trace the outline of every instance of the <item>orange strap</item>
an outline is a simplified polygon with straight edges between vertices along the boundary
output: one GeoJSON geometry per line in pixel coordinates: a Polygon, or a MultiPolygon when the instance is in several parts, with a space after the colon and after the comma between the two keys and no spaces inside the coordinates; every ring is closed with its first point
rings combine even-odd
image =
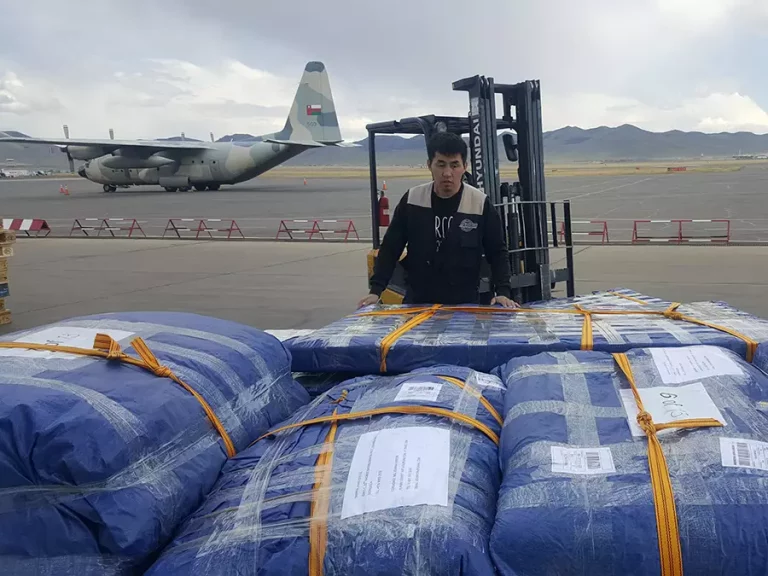
{"type": "Polygon", "coordinates": [[[105,358],[111,361],[118,361],[145,369],[160,377],[167,377],[177,383],[193,396],[200,404],[213,426],[220,435],[224,443],[229,458],[237,454],[234,445],[223,425],[205,399],[192,388],[172,372],[168,367],[161,365],[155,356],[140,337],[135,338],[131,343],[141,359],[133,358],[122,351],[119,344],[107,334],[97,334],[94,340],[94,348],[90,349],[75,347],[45,344],[17,342],[0,342],[0,348],[11,349],[18,349],[41,350],[105,358]]]}
{"type": "Polygon", "coordinates": [[[609,291],[608,294],[631,301],[647,306],[648,304],[647,302],[634,297],[622,294],[617,292],[609,291]]]}
{"type": "Polygon", "coordinates": [[[483,396],[481,392],[470,386],[468,387],[464,382],[457,378],[441,375],[437,377],[452,384],[453,384],[466,391],[471,395],[478,399],[479,401],[486,409],[501,427],[503,424],[503,419],[500,414],[496,411],[487,399],[483,396]]]}
{"type": "Polygon", "coordinates": [[[455,420],[475,428],[484,434],[496,444],[499,445],[499,436],[483,423],[466,415],[441,408],[424,406],[391,406],[352,413],[338,414],[310,419],[283,426],[268,432],[257,439],[251,445],[267,437],[286,431],[316,424],[363,419],[384,414],[408,414],[431,415],[439,416],[455,420]]]}
{"type": "MultiPolygon", "coordinates": [[[[309,576],[323,576],[323,562],[327,546],[327,521],[330,498],[332,471],[333,448],[338,425],[334,420],[324,442],[325,448],[318,458],[315,469],[315,482],[313,486],[313,494],[310,513],[309,540],[309,576]]],[[[334,409],[333,416],[336,416],[338,409],[334,409]]]]}
{"type": "Polygon", "coordinates": [[[637,422],[648,438],[648,461],[656,514],[658,541],[661,564],[661,576],[682,576],[683,572],[679,529],[673,492],[669,472],[663,451],[656,432],[666,429],[679,428],[722,427],[722,423],[713,419],[692,419],[663,424],[654,424],[650,414],[646,412],[639,394],[628,358],[625,354],[613,354],[614,359],[628,380],[638,408],[637,422]]]}
{"type": "MultiPolygon", "coordinates": [[[[413,328],[433,317],[438,311],[451,312],[462,312],[476,314],[581,314],[585,320],[582,329],[581,350],[593,350],[593,315],[637,315],[662,316],[671,320],[682,321],[704,326],[726,333],[740,339],[746,343],[747,349],[745,356],[746,360],[751,363],[757,350],[759,343],[753,339],[733,329],[685,315],[676,311],[682,303],[674,303],[666,310],[588,310],[576,303],[572,309],[533,309],[521,308],[442,306],[438,304],[428,308],[424,307],[376,311],[360,313],[354,316],[399,316],[417,314],[415,316],[385,337],[380,344],[380,371],[385,374],[387,370],[386,360],[388,353],[396,341],[413,328]]],[[[631,300],[642,301],[616,293],[611,294],[631,300]]]]}

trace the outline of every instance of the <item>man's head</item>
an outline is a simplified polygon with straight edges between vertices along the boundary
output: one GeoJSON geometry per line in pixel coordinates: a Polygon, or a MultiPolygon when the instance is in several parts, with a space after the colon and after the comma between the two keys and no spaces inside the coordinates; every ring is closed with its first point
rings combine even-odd
{"type": "Polygon", "coordinates": [[[467,146],[461,136],[447,132],[440,132],[431,137],[427,147],[428,155],[428,166],[431,172],[435,186],[435,191],[442,196],[450,196],[458,192],[461,186],[462,178],[466,170],[467,154],[467,146]]]}

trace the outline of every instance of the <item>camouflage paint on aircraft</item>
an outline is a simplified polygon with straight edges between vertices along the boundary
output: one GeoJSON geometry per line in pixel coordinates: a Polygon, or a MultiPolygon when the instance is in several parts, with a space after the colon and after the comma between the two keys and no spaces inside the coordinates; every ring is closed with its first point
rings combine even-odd
{"type": "Polygon", "coordinates": [[[87,161],[77,170],[80,176],[103,185],[106,192],[121,186],[158,184],[169,190],[187,190],[191,188],[217,190],[221,184],[234,184],[252,179],[310,148],[341,144],[342,138],[326,68],[322,62],[309,62],[306,66],[288,117],[282,130],[273,134],[259,136],[254,141],[221,143],[180,141],[42,139],[14,137],[0,138],[0,142],[35,143],[59,146],[70,158],[87,161]]]}

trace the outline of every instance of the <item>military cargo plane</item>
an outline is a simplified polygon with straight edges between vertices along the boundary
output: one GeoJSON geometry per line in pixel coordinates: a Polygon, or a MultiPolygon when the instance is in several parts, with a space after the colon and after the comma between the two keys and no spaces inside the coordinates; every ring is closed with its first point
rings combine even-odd
{"type": "Polygon", "coordinates": [[[217,190],[223,184],[234,184],[252,179],[308,149],[342,144],[342,140],[326,68],[322,62],[309,62],[306,66],[288,117],[282,130],[273,134],[258,136],[252,141],[237,142],[163,141],[159,140],[69,139],[65,126],[65,139],[53,139],[22,137],[0,138],[0,142],[56,145],[67,155],[73,173],[75,159],[86,161],[76,172],[82,177],[102,185],[105,192],[134,185],[159,185],[168,191],[217,190]]]}

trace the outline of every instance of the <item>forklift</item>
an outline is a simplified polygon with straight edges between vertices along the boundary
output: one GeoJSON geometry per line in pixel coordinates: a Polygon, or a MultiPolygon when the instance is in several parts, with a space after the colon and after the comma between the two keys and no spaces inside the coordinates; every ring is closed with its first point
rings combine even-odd
{"type": "MultiPolygon", "coordinates": [[[[434,133],[447,131],[469,138],[469,159],[471,173],[465,173],[465,181],[484,192],[500,215],[504,226],[510,261],[512,298],[521,304],[551,299],[558,283],[566,282],[567,297],[575,296],[575,288],[570,201],[547,202],[545,191],[540,81],[536,80],[512,84],[496,84],[492,78],[478,75],[453,82],[453,90],[468,92],[470,113],[465,117],[428,115],[366,125],[368,135],[373,248],[368,255],[368,277],[370,282],[381,241],[378,180],[376,158],[376,135],[423,135],[426,143],[434,133]],[[507,160],[518,163],[518,182],[500,182],[498,130],[504,130],[501,140],[507,160]],[[566,268],[553,269],[550,263],[550,249],[559,247],[561,233],[566,253],[566,268]],[[496,117],[496,95],[501,95],[502,109],[501,119],[496,117]],[[563,219],[558,227],[557,205],[562,205],[563,219]]],[[[402,304],[406,289],[407,275],[402,257],[380,301],[386,304],[402,304]]],[[[490,279],[490,266],[484,257],[481,271],[480,304],[489,304],[495,292],[490,279]]]]}

